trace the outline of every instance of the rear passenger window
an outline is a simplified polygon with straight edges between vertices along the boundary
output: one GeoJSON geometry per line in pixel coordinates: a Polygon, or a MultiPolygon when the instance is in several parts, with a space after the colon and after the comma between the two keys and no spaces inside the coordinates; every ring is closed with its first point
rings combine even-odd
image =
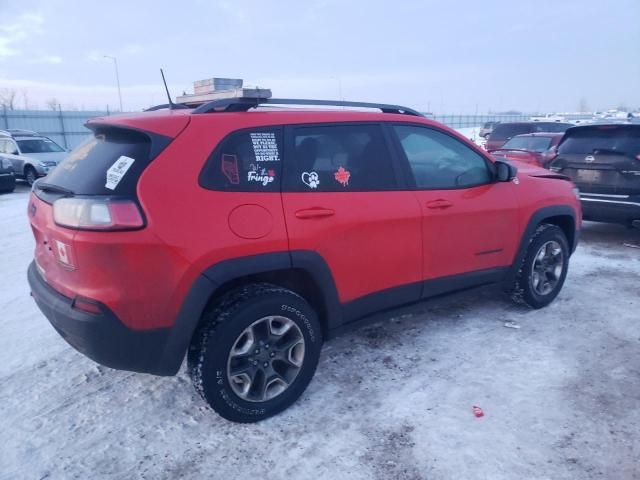
{"type": "Polygon", "coordinates": [[[205,167],[200,176],[200,184],[206,188],[218,190],[245,191],[280,191],[281,168],[282,162],[282,135],[281,128],[264,128],[239,131],[231,134],[222,141],[210,156],[205,167]]]}
{"type": "Polygon", "coordinates": [[[373,124],[367,125],[357,125],[313,126],[293,128],[293,151],[291,164],[291,171],[288,175],[288,190],[298,191],[342,192],[347,191],[375,191],[396,189],[397,183],[392,161],[380,125],[373,124]]]}

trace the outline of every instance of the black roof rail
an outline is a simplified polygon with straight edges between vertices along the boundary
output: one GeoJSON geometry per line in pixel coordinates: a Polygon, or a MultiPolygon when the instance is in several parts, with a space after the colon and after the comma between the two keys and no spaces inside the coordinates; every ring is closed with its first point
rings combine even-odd
{"type": "Polygon", "coordinates": [[[180,104],[159,104],[161,105],[156,105],[148,108],[144,110],[146,112],[151,111],[155,111],[163,109],[187,109],[191,108],[186,105],[180,104]]]}
{"type": "Polygon", "coordinates": [[[215,100],[207,102],[198,106],[192,113],[199,114],[217,112],[234,112],[247,111],[260,105],[271,104],[275,105],[326,106],[349,107],[378,109],[385,113],[405,114],[416,116],[424,116],[415,110],[403,106],[363,102],[299,99],[256,98],[240,98],[235,98],[215,100]]]}

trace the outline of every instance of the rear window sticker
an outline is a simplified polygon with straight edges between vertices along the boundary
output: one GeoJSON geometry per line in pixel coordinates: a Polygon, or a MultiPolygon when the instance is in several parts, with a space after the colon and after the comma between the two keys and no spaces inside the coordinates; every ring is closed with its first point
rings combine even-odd
{"type": "Polygon", "coordinates": [[[257,167],[252,164],[250,168],[247,172],[247,181],[255,183],[261,183],[264,187],[271,183],[275,180],[275,170],[271,169],[266,169],[261,167],[257,167]]]}
{"type": "Polygon", "coordinates": [[[278,147],[275,132],[252,132],[250,135],[253,146],[256,162],[280,162],[278,147]]]}
{"type": "Polygon", "coordinates": [[[135,160],[132,158],[125,156],[120,156],[112,166],[107,170],[106,177],[106,182],[105,186],[107,189],[114,190],[116,188],[135,160]]]}
{"type": "Polygon", "coordinates": [[[313,171],[311,172],[303,172],[301,176],[301,178],[302,182],[310,188],[313,189],[317,189],[317,188],[320,183],[319,176],[317,172],[313,171]]]}
{"type": "Polygon", "coordinates": [[[232,154],[222,154],[221,167],[222,172],[231,184],[238,185],[240,181],[237,156],[232,154]]]}
{"type": "Polygon", "coordinates": [[[334,173],[334,178],[341,184],[345,187],[348,185],[351,174],[349,171],[344,168],[345,167],[340,166],[337,171],[337,172],[334,173]]]}

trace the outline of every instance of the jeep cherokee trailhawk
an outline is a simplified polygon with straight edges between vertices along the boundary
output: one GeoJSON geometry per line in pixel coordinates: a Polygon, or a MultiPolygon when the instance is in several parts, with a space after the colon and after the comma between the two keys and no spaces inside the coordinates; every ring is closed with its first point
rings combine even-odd
{"type": "Polygon", "coordinates": [[[238,98],[169,106],[152,111],[93,119],[87,123],[94,135],[68,155],[48,177],[35,183],[27,210],[36,240],[35,259],[27,271],[33,297],[47,318],[70,345],[97,362],[110,367],[160,375],[175,375],[186,355],[188,370],[199,393],[224,418],[245,423],[260,420],[284,410],[300,396],[314,375],[323,341],[355,321],[377,312],[438,295],[483,284],[502,282],[515,299],[537,309],[553,301],[563,285],[570,256],[577,244],[582,211],[573,186],[565,176],[528,165],[519,166],[496,159],[450,129],[404,106],[337,102],[342,109],[317,108],[332,102],[259,98],[238,98]],[[288,104],[307,105],[307,109],[291,108],[288,104]]]}

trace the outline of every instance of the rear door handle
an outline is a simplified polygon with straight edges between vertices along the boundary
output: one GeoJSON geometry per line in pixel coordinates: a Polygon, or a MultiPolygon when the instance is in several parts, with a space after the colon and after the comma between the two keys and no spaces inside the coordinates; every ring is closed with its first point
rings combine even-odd
{"type": "Polygon", "coordinates": [[[295,216],[300,219],[309,219],[327,217],[335,215],[335,210],[324,208],[311,208],[307,209],[299,210],[295,212],[295,216]]]}
{"type": "Polygon", "coordinates": [[[453,203],[447,200],[442,199],[438,199],[429,202],[426,204],[427,208],[434,209],[445,209],[450,207],[453,206],[453,203]]]}

